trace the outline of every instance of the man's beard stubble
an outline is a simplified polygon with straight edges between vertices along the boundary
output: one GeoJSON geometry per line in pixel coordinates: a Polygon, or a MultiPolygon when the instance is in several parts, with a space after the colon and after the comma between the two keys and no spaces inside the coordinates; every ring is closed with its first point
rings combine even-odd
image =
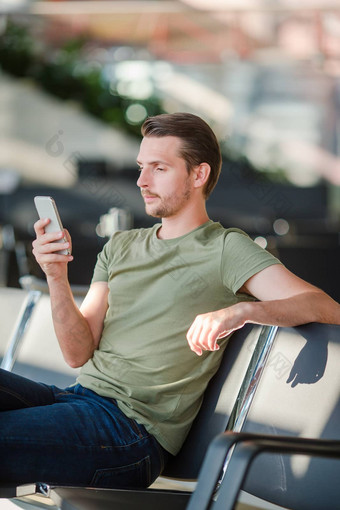
{"type": "Polygon", "coordinates": [[[189,178],[185,184],[184,192],[183,190],[180,195],[173,193],[170,195],[162,198],[158,195],[150,193],[151,195],[156,197],[161,202],[153,207],[156,209],[152,210],[152,203],[150,209],[148,212],[148,205],[150,204],[145,204],[145,210],[147,214],[153,217],[162,218],[167,218],[172,216],[178,213],[186,202],[189,200],[192,194],[192,191],[189,184],[189,178]]]}

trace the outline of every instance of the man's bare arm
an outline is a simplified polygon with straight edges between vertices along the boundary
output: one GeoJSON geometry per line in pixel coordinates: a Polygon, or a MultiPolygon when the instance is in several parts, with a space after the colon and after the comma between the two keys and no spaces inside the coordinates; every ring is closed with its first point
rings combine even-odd
{"type": "Polygon", "coordinates": [[[49,282],[53,323],[58,341],[65,360],[71,367],[76,368],[81,366],[92,357],[94,352],[98,347],[101,336],[105,316],[107,308],[108,287],[106,282],[97,282],[92,284],[79,310],[74,300],[69,283],[67,282],[57,281],[59,282],[49,282]]]}
{"type": "Polygon", "coordinates": [[[187,337],[190,348],[199,356],[203,350],[218,350],[217,340],[242,327],[246,323],[250,323],[283,326],[293,326],[313,322],[340,324],[340,305],[324,292],[294,275],[283,266],[279,265],[273,265],[256,274],[245,283],[241,290],[261,300],[256,302],[241,302],[228,308],[197,316],[187,333],[187,337]]]}
{"type": "Polygon", "coordinates": [[[74,300],[67,276],[67,264],[74,258],[69,255],[62,255],[55,252],[61,249],[71,247],[71,240],[67,231],[58,233],[45,234],[45,227],[49,220],[39,220],[34,226],[37,236],[33,244],[33,253],[37,261],[46,275],[50,293],[53,323],[54,327],[65,361],[72,367],[79,367],[92,357],[94,351],[98,346],[107,309],[108,285],[104,282],[97,282],[91,286],[80,311],[74,300]],[[66,233],[67,243],[55,243],[56,240],[62,238],[66,233]]]}

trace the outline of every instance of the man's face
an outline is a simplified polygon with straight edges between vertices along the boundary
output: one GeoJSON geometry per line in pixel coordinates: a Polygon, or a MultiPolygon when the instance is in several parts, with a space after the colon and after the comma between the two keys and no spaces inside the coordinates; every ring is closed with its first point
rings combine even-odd
{"type": "Polygon", "coordinates": [[[182,142],[179,138],[171,136],[163,137],[150,137],[143,138],[137,160],[140,170],[140,176],[137,182],[144,200],[146,212],[151,216],[165,218],[176,215],[181,212],[189,203],[192,193],[192,176],[188,174],[184,159],[179,156],[179,150],[182,142]]]}

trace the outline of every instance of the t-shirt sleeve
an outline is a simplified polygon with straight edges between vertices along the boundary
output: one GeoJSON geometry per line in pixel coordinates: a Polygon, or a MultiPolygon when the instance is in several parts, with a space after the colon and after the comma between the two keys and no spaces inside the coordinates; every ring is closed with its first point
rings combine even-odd
{"type": "Polygon", "coordinates": [[[231,232],[226,234],[224,245],[221,267],[223,283],[227,288],[231,289],[234,294],[240,289],[249,278],[266,268],[275,264],[282,264],[279,260],[267,251],[255,243],[247,234],[239,232],[231,232]]]}
{"type": "Polygon", "coordinates": [[[91,283],[102,281],[107,282],[109,279],[108,267],[109,263],[109,254],[112,240],[110,239],[104,246],[102,250],[97,257],[97,261],[95,266],[91,283]]]}

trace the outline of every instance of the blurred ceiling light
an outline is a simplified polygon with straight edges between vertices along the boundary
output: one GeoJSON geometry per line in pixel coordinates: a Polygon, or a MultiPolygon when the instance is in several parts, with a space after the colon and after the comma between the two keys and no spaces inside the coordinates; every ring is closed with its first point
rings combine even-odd
{"type": "Polygon", "coordinates": [[[264,249],[266,249],[268,243],[267,242],[266,238],[262,236],[257,236],[254,240],[254,242],[264,249]]]}
{"type": "Polygon", "coordinates": [[[233,108],[229,100],[223,95],[198,82],[191,78],[180,73],[174,72],[171,78],[166,81],[157,82],[157,88],[163,93],[176,100],[184,106],[192,109],[220,124],[226,129],[229,120],[233,113],[233,108]]]}
{"type": "Polygon", "coordinates": [[[151,1],[144,0],[106,1],[99,0],[97,1],[73,1],[54,2],[38,1],[32,2],[30,10],[32,14],[45,15],[59,15],[82,14],[96,14],[125,13],[129,14],[138,13],[170,13],[183,12],[188,9],[179,2],[171,1],[159,1],[155,0],[151,1]]]}
{"type": "Polygon", "coordinates": [[[125,113],[126,118],[129,123],[137,125],[143,122],[147,116],[149,114],[148,113],[146,109],[143,105],[136,103],[134,103],[128,107],[125,113]]]}
{"type": "Polygon", "coordinates": [[[278,235],[282,236],[286,235],[289,231],[290,226],[287,220],[280,218],[276,220],[275,220],[273,224],[273,228],[275,233],[278,235]]]}
{"type": "Polygon", "coordinates": [[[132,81],[122,81],[117,82],[113,87],[111,85],[110,90],[113,91],[115,87],[119,95],[136,99],[143,100],[147,99],[152,96],[153,90],[153,86],[151,82],[147,80],[132,81]]]}
{"type": "Polygon", "coordinates": [[[119,63],[115,67],[115,75],[118,80],[143,80],[148,78],[152,72],[150,66],[148,62],[138,61],[127,61],[119,63]]]}
{"type": "Polygon", "coordinates": [[[111,84],[111,89],[116,88],[119,94],[137,99],[146,99],[150,97],[154,90],[152,79],[152,67],[148,62],[138,61],[127,61],[114,65],[114,78],[111,84]]]}

